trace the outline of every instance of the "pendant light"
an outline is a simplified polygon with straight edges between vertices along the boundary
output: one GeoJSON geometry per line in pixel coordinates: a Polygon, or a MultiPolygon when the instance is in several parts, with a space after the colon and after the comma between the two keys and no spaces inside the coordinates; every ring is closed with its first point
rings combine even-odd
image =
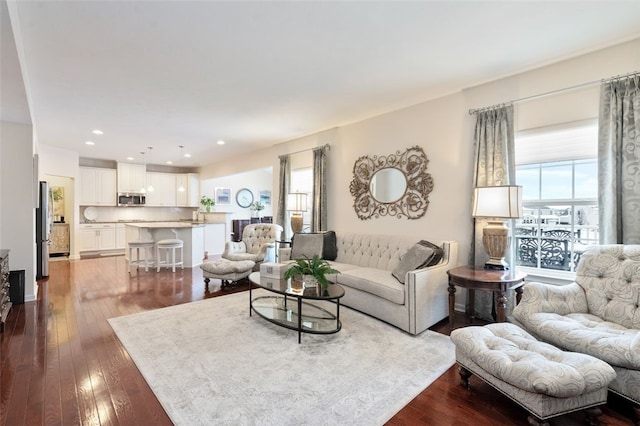
{"type": "MultiPolygon", "coordinates": [[[[179,193],[180,192],[184,192],[185,190],[185,188],[182,182],[178,188],[179,193]]],[[[183,155],[183,150],[184,146],[183,145],[179,145],[180,151],[180,156],[182,159],[183,155]]]]}
{"type": "MultiPolygon", "coordinates": [[[[154,188],[152,184],[150,182],[147,188],[147,192],[153,192],[154,190],[154,188]]],[[[151,163],[151,152],[153,148],[154,147],[150,146],[148,147],[149,153],[149,163],[151,163]]]]}
{"type": "MultiPolygon", "coordinates": [[[[144,194],[146,193],[146,189],[143,185],[140,190],[141,193],[144,194]]],[[[145,152],[143,151],[141,151],[140,154],[141,154],[143,159],[144,159],[145,152]]],[[[143,161],[143,162],[145,166],[145,172],[146,170],[146,161],[143,161]]]]}

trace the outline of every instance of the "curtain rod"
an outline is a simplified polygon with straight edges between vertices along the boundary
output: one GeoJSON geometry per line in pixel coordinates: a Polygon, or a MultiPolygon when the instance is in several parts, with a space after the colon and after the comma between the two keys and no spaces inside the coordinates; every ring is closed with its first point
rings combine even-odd
{"type": "Polygon", "coordinates": [[[530,100],[542,98],[547,96],[579,89],[600,83],[606,83],[632,76],[636,75],[640,75],[640,70],[604,79],[596,80],[572,86],[566,88],[558,89],[510,101],[486,107],[470,109],[468,114],[472,115],[478,112],[491,109],[505,105],[518,103],[530,100]]]}
{"type": "Polygon", "coordinates": [[[325,144],[323,145],[311,148],[305,149],[298,151],[286,154],[284,155],[294,155],[300,153],[310,151],[319,148],[328,148],[330,151],[330,146],[329,144],[325,144]]]}

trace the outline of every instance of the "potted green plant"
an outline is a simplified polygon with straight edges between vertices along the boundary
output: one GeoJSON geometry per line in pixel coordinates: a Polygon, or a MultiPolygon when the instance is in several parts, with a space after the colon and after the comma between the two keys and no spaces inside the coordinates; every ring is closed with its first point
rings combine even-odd
{"type": "Polygon", "coordinates": [[[200,204],[204,207],[206,212],[211,212],[212,207],[215,206],[215,201],[211,198],[203,195],[200,200],[200,204]]]}
{"type": "Polygon", "coordinates": [[[250,209],[255,212],[256,212],[256,217],[260,217],[260,213],[265,207],[266,206],[259,201],[255,201],[255,202],[251,204],[250,209]]]}
{"type": "Polygon", "coordinates": [[[339,271],[331,267],[328,261],[321,259],[317,254],[312,257],[314,258],[295,259],[291,267],[285,271],[284,278],[289,279],[299,275],[303,277],[303,281],[305,276],[312,276],[325,290],[329,284],[326,278],[326,274],[339,274],[339,271]]]}

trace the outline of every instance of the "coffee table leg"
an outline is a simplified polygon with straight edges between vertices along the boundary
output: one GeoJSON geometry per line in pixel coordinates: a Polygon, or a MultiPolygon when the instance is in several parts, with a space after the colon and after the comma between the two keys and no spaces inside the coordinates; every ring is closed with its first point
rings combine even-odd
{"type": "Polygon", "coordinates": [[[298,304],[298,342],[300,345],[301,341],[302,321],[302,311],[301,313],[302,307],[302,299],[303,298],[299,297],[297,298],[298,304]]]}
{"type": "Polygon", "coordinates": [[[252,316],[252,285],[250,285],[249,294],[249,315],[252,316]]]}

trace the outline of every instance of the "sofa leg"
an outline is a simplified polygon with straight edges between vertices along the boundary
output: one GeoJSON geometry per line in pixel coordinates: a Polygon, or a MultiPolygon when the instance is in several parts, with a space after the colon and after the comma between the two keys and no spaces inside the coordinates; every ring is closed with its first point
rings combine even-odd
{"type": "Polygon", "coordinates": [[[209,288],[209,284],[210,280],[209,278],[205,278],[204,280],[205,284],[205,290],[208,290],[209,288]]]}
{"type": "Polygon", "coordinates": [[[592,426],[597,426],[600,424],[599,417],[600,416],[602,415],[602,411],[598,408],[597,407],[593,407],[585,410],[586,414],[586,421],[587,425],[592,426]]]}
{"type": "Polygon", "coordinates": [[[459,366],[458,370],[461,379],[460,381],[460,385],[467,389],[470,389],[469,380],[472,375],[472,373],[468,370],[461,366],[459,366]]]}
{"type": "Polygon", "coordinates": [[[532,426],[548,426],[550,425],[548,421],[543,421],[540,419],[539,419],[532,415],[529,415],[527,418],[528,424],[532,426]]]}

